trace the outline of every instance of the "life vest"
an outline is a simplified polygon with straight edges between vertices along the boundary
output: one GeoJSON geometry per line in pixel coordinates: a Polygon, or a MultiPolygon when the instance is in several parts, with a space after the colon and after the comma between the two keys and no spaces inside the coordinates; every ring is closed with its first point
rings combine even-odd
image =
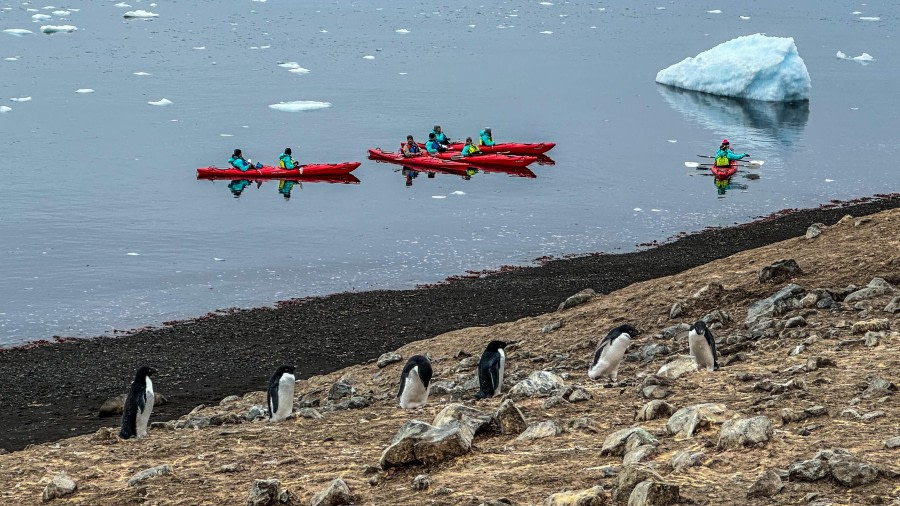
{"type": "Polygon", "coordinates": [[[730,160],[727,155],[725,155],[716,157],[715,162],[716,166],[719,167],[728,167],[732,164],[730,160]]]}
{"type": "Polygon", "coordinates": [[[414,143],[401,143],[401,154],[403,151],[405,147],[409,153],[413,154],[422,152],[420,147],[419,147],[417,143],[413,142],[414,143]]]}
{"type": "Polygon", "coordinates": [[[472,145],[468,145],[463,147],[462,152],[463,155],[471,155],[479,152],[481,150],[473,144],[472,145]]]}
{"type": "Polygon", "coordinates": [[[440,143],[436,140],[429,140],[426,144],[426,150],[431,151],[435,151],[435,152],[439,151],[441,147],[440,143]]]}

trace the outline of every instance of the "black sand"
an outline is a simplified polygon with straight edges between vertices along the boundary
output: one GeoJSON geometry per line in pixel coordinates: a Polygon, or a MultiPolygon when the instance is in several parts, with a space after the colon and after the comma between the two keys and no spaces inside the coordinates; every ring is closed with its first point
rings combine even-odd
{"type": "Polygon", "coordinates": [[[803,234],[812,222],[833,223],[846,214],[860,216],[900,206],[900,198],[896,195],[850,205],[786,212],[745,225],[701,232],[643,251],[613,255],[603,254],[551,261],[542,266],[508,270],[476,279],[466,279],[415,290],[345,293],[293,303],[192,320],[157,329],[142,330],[124,337],[103,337],[0,350],[0,449],[17,450],[29,444],[50,441],[118,424],[118,419],[97,419],[97,410],[105,399],[125,392],[138,366],[149,363],[160,371],[154,378],[156,389],[168,397],[169,403],[154,410],[153,422],[176,418],[202,403],[217,403],[223,396],[264,389],[269,375],[282,363],[295,363],[301,378],[373,359],[404,344],[460,328],[489,325],[553,311],[568,296],[588,286],[603,294],[640,281],[673,274],[719,258],[803,234]]]}

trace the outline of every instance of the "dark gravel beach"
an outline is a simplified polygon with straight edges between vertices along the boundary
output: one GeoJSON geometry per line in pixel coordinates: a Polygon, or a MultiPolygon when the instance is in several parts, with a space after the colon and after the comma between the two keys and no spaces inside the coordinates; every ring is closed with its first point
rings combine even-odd
{"type": "Polygon", "coordinates": [[[606,293],[640,281],[668,275],[742,251],[801,235],[812,222],[832,224],[846,214],[861,216],[900,206],[900,196],[890,196],[847,205],[781,213],[746,225],[704,231],[642,251],[614,255],[602,254],[551,261],[539,267],[513,269],[473,279],[463,279],[420,289],[347,293],[180,322],[163,328],[143,330],[127,336],[86,339],[0,350],[0,449],[17,450],[29,444],[50,441],[117,424],[117,419],[99,419],[96,412],[105,399],[125,392],[137,367],[149,363],[160,371],[154,378],[156,389],[168,398],[169,403],[154,409],[153,422],[179,417],[201,403],[216,403],[224,396],[262,389],[274,369],[282,363],[295,363],[302,378],[366,361],[406,343],[460,328],[489,325],[550,312],[568,296],[587,287],[606,293]]]}

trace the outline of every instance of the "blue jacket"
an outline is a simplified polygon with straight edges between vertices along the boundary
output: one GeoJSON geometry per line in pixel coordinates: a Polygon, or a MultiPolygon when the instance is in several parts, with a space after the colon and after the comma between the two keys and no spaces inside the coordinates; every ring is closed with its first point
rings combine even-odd
{"type": "Polygon", "coordinates": [[[495,144],[494,143],[491,136],[486,133],[486,129],[479,132],[480,138],[480,145],[488,146],[492,146],[495,144]]]}
{"type": "Polygon", "coordinates": [[[228,160],[229,165],[234,168],[238,169],[242,171],[247,171],[252,168],[252,167],[248,161],[241,157],[237,157],[233,156],[228,160]]]}
{"type": "Polygon", "coordinates": [[[442,133],[438,133],[435,131],[433,129],[431,133],[434,133],[436,137],[437,142],[443,144],[445,144],[450,143],[449,142],[445,134],[446,133],[440,132],[442,133]]]}
{"type": "Polygon", "coordinates": [[[292,158],[292,156],[282,153],[279,158],[281,168],[292,169],[296,168],[296,162],[292,158]]]}
{"type": "Polygon", "coordinates": [[[439,141],[430,139],[426,144],[426,151],[430,154],[434,154],[438,153],[443,146],[440,145],[439,141]]]}

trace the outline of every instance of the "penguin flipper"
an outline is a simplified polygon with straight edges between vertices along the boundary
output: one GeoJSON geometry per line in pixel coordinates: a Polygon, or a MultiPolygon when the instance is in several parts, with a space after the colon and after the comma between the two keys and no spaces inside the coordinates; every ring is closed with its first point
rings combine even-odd
{"type": "Polygon", "coordinates": [[[717,353],[715,340],[711,332],[707,331],[705,334],[705,339],[710,349],[711,354],[713,359],[713,370],[717,370],[719,369],[717,353]]]}
{"type": "Polygon", "coordinates": [[[267,398],[268,415],[270,419],[278,409],[278,393],[279,379],[274,379],[270,383],[267,394],[268,400],[267,398]]]}
{"type": "Polygon", "coordinates": [[[479,366],[479,377],[480,391],[477,397],[482,398],[492,397],[499,382],[500,355],[496,353],[496,356],[490,358],[487,362],[479,366]]]}

